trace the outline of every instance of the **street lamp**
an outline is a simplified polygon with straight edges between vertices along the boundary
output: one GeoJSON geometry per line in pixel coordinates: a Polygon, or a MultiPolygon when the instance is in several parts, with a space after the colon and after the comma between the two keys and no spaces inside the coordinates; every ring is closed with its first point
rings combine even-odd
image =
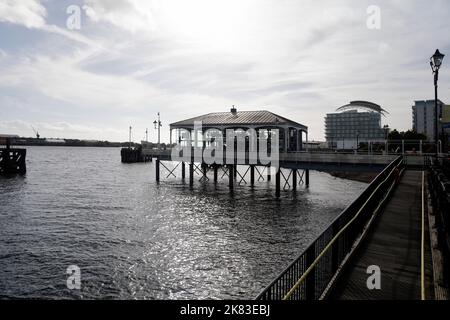
{"type": "Polygon", "coordinates": [[[160,127],[162,127],[162,124],[160,120],[160,114],[158,111],[157,117],[158,115],[158,120],[155,120],[153,123],[155,127],[158,131],[158,150],[160,147],[160,127]]]}
{"type": "Polygon", "coordinates": [[[436,158],[438,155],[438,150],[437,146],[438,142],[438,108],[437,97],[438,79],[439,69],[442,63],[442,61],[445,55],[440,53],[438,49],[437,49],[433,56],[430,59],[430,64],[432,71],[434,75],[435,98],[435,132],[436,154],[436,158]]]}

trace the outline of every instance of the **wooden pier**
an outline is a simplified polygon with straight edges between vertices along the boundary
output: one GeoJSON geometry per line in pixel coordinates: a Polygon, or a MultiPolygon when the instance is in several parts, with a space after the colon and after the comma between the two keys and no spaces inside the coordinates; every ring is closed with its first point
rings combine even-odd
{"type": "Polygon", "coordinates": [[[26,149],[18,149],[8,147],[0,149],[0,175],[17,174],[26,174],[26,149]]]}
{"type": "Polygon", "coordinates": [[[138,147],[139,148],[122,148],[121,151],[121,162],[124,163],[133,163],[146,162],[150,162],[152,161],[152,157],[148,155],[143,154],[142,152],[142,148],[138,147]]]}
{"type": "Polygon", "coordinates": [[[422,249],[422,190],[423,184],[421,171],[406,170],[391,198],[377,220],[373,224],[360,247],[356,250],[353,257],[347,262],[347,266],[334,284],[328,298],[332,299],[355,300],[419,300],[423,297],[420,291],[424,290],[424,298],[433,299],[433,291],[432,287],[433,281],[429,243],[428,221],[424,221],[425,245],[422,249]],[[380,289],[369,289],[366,283],[369,276],[367,270],[369,266],[378,266],[380,270],[380,289]],[[424,250],[423,254],[424,280],[421,284],[422,250],[424,250]]]}
{"type": "MultiPolygon", "coordinates": [[[[425,156],[422,169],[417,171],[420,162],[418,158],[413,160],[401,155],[389,164],[355,200],[290,264],[258,295],[257,300],[317,300],[328,299],[361,300],[403,300],[448,299],[447,291],[448,283],[445,270],[448,270],[448,262],[445,258],[449,238],[445,230],[447,224],[440,219],[443,215],[447,220],[448,208],[448,190],[429,192],[425,171],[430,168],[430,163],[425,156]],[[436,230],[439,236],[441,230],[441,241],[436,242],[436,230]],[[437,207],[435,202],[442,202],[437,207]]],[[[440,186],[436,181],[434,189],[440,186]]],[[[436,176],[428,171],[428,175],[436,176]]]]}
{"type": "Polygon", "coordinates": [[[15,135],[0,135],[0,145],[4,145],[6,146],[0,149],[0,175],[19,174],[26,174],[26,149],[11,148],[12,141],[19,136],[15,135]]]}

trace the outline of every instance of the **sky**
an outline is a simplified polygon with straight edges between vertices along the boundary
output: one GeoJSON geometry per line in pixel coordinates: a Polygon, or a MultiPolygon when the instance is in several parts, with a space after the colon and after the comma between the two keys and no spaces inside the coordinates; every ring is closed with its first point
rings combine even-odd
{"type": "Polygon", "coordinates": [[[160,111],[162,124],[162,141],[169,141],[169,123],[211,112],[228,111],[233,104],[238,110],[268,110],[309,126],[309,140],[324,140],[324,115],[353,100],[368,100],[379,104],[390,113],[382,121],[393,129],[406,130],[411,128],[413,100],[434,99],[433,78],[428,60],[436,49],[447,55],[440,70],[439,98],[450,104],[450,0],[415,1],[407,0],[370,1],[248,0],[69,0],[0,0],[0,133],[33,136],[33,126],[43,137],[127,141],[129,125],[135,142],[142,140],[149,128],[149,140],[155,141],[157,134],[152,123],[160,111]]]}

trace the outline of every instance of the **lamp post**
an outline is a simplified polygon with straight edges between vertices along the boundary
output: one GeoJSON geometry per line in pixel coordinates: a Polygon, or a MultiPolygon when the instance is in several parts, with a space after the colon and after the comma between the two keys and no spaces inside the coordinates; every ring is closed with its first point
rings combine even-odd
{"type": "Polygon", "coordinates": [[[132,130],[132,126],[130,126],[129,129],[129,147],[131,150],[131,144],[132,130]]]}
{"type": "Polygon", "coordinates": [[[160,147],[160,128],[162,125],[161,121],[160,120],[160,114],[158,111],[157,117],[158,115],[158,120],[155,120],[153,123],[155,127],[158,131],[158,150],[160,147]]]}
{"type": "Polygon", "coordinates": [[[438,142],[438,106],[437,97],[438,79],[439,69],[442,63],[442,61],[445,55],[440,53],[438,49],[437,49],[433,56],[430,59],[430,64],[432,71],[434,75],[435,98],[435,124],[434,122],[435,129],[435,133],[436,153],[436,157],[438,157],[438,146],[437,148],[438,142]]]}

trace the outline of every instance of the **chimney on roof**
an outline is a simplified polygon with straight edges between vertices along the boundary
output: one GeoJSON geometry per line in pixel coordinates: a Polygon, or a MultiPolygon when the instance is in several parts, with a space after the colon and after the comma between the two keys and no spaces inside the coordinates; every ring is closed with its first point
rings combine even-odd
{"type": "Polygon", "coordinates": [[[231,112],[234,116],[237,112],[237,110],[234,105],[233,105],[230,111],[231,111],[231,112]]]}

